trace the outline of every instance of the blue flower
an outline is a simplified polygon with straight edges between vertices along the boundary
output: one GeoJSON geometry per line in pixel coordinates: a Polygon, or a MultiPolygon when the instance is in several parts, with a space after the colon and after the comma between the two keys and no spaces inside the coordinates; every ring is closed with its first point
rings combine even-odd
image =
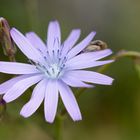
{"type": "Polygon", "coordinates": [[[30,87],[35,84],[36,84],[29,102],[25,104],[21,110],[20,114],[25,118],[30,116],[39,108],[40,104],[44,101],[44,106],[45,118],[47,122],[52,123],[56,117],[59,93],[66,108],[66,109],[73,120],[76,121],[81,120],[82,118],[77,102],[74,96],[72,91],[69,86],[73,87],[77,87],[92,88],[93,86],[91,83],[106,85],[111,85],[113,80],[112,78],[96,72],[84,70],[83,69],[89,68],[106,64],[112,62],[112,60],[97,61],[111,54],[113,52],[109,49],[92,52],[80,53],[92,40],[96,33],[92,32],[84,39],[79,43],[75,45],[80,36],[80,30],[76,29],[72,30],[70,34],[66,40],[61,44],[61,36],[59,24],[56,20],[49,23],[46,44],[33,32],[28,32],[25,36],[18,31],[17,29],[13,28],[10,31],[12,38],[18,47],[29,60],[30,64],[27,64],[15,62],[4,62],[0,61],[0,72],[10,74],[20,75],[5,82],[0,85],[0,93],[4,94],[3,98],[7,103],[12,101],[16,99],[20,96],[30,87]]]}

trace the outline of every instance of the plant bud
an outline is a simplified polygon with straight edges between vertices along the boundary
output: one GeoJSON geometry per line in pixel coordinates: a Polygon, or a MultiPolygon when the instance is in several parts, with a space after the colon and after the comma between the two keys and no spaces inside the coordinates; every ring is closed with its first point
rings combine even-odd
{"type": "Polygon", "coordinates": [[[3,48],[4,54],[9,57],[10,61],[15,61],[15,57],[14,56],[16,52],[16,48],[15,47],[12,39],[10,35],[10,28],[8,23],[7,20],[2,17],[0,17],[0,42],[3,48]]]}
{"type": "Polygon", "coordinates": [[[107,43],[104,42],[100,40],[97,40],[93,41],[87,46],[83,52],[91,52],[96,51],[103,50],[107,48],[108,48],[107,43]]]}

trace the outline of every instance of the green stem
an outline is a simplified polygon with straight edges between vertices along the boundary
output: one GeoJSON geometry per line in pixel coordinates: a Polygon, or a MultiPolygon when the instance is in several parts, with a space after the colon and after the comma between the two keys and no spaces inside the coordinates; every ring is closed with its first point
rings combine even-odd
{"type": "Polygon", "coordinates": [[[59,115],[58,117],[57,115],[56,121],[55,134],[55,140],[62,140],[63,138],[62,137],[62,133],[63,121],[62,117],[59,115]]]}
{"type": "MultiPolygon", "coordinates": [[[[120,50],[122,51],[120,51],[115,55],[111,57],[111,59],[116,60],[117,60],[124,57],[129,57],[135,59],[136,58],[140,58],[140,52],[132,51],[120,50]]],[[[109,67],[112,63],[108,64],[107,64],[101,67],[97,70],[99,73],[104,73],[109,67]]]]}
{"type": "Polygon", "coordinates": [[[140,59],[140,52],[133,51],[129,51],[123,50],[121,51],[119,51],[114,57],[114,59],[117,59],[123,57],[133,57],[131,58],[139,57],[140,59]]]}
{"type": "Polygon", "coordinates": [[[12,62],[15,62],[16,61],[15,56],[9,56],[9,60],[12,62]]]}

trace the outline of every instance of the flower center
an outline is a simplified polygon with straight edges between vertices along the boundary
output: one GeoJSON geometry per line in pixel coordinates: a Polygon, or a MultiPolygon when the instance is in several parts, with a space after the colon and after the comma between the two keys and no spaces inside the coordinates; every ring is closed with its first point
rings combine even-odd
{"type": "Polygon", "coordinates": [[[46,62],[47,63],[43,64],[39,62],[35,62],[31,60],[30,59],[30,63],[36,66],[36,68],[48,78],[53,79],[57,79],[64,73],[64,69],[66,60],[66,57],[62,58],[52,59],[52,60],[48,58],[47,60],[46,57],[44,57],[46,61],[46,62]]]}
{"type": "Polygon", "coordinates": [[[39,63],[36,63],[35,65],[38,70],[45,74],[46,77],[49,78],[53,79],[58,78],[62,75],[63,71],[62,73],[63,68],[64,67],[62,67],[57,63],[55,63],[43,65],[39,63]]]}
{"type": "Polygon", "coordinates": [[[45,60],[45,62],[41,63],[42,62],[37,62],[30,60],[28,61],[32,64],[36,66],[36,68],[48,78],[53,79],[58,79],[63,74],[65,70],[64,71],[66,60],[67,62],[67,58],[66,56],[62,57],[61,55],[61,51],[59,49],[53,50],[50,52],[46,51],[44,55],[44,52],[41,52],[41,53],[43,56],[45,60]]]}
{"type": "Polygon", "coordinates": [[[49,68],[47,70],[45,74],[50,77],[54,79],[54,78],[58,77],[61,71],[60,70],[60,66],[59,68],[58,64],[54,63],[56,64],[51,64],[49,68]]]}

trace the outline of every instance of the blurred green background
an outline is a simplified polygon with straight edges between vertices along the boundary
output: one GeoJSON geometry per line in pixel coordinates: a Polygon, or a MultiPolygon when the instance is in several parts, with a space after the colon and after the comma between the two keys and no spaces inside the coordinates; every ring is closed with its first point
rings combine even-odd
{"type": "MultiPolygon", "coordinates": [[[[109,47],[113,50],[114,54],[121,49],[137,51],[140,51],[140,0],[65,0],[0,0],[0,16],[4,17],[8,20],[11,27],[15,27],[24,33],[33,30],[41,36],[44,41],[46,37],[48,23],[50,20],[57,19],[60,23],[62,31],[62,37],[64,41],[68,34],[73,28],[81,28],[82,32],[81,39],[88,34],[91,30],[95,30],[97,33],[95,39],[99,39],[107,42],[109,47]]],[[[114,78],[115,80],[112,86],[99,86],[98,84],[94,90],[89,89],[84,93],[81,96],[78,101],[83,116],[83,120],[75,123],[69,117],[64,121],[62,133],[64,140],[140,140],[140,81],[133,62],[130,58],[123,58],[111,65],[106,74],[114,78]]],[[[27,91],[27,93],[15,101],[7,105],[6,115],[0,119],[0,140],[52,140],[51,135],[55,134],[56,132],[55,128],[57,124],[57,120],[51,125],[44,121],[44,116],[42,110],[43,106],[31,117],[29,119],[25,119],[19,116],[20,109],[29,99],[30,91],[27,91]]],[[[22,62],[27,60],[19,50],[18,51],[16,57],[18,61],[22,62]]],[[[0,79],[1,82],[9,78],[11,76],[0,74],[1,78],[0,79]]],[[[7,58],[3,55],[2,48],[0,50],[0,60],[5,61],[7,58]]]]}

